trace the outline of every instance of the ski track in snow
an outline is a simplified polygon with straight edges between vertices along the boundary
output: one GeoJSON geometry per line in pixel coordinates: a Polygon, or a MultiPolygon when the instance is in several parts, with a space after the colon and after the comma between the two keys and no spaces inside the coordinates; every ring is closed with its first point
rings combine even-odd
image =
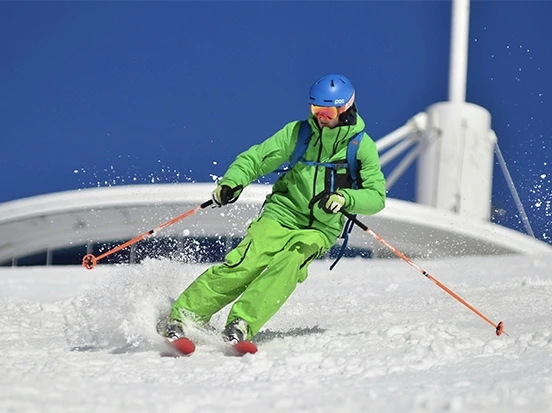
{"type": "MultiPolygon", "coordinates": [[[[160,357],[164,342],[155,332],[156,320],[170,309],[170,301],[207,266],[150,260],[136,266],[100,266],[93,271],[72,267],[0,268],[0,412],[202,412],[428,412],[552,412],[552,337],[551,333],[552,283],[552,257],[476,257],[416,262],[492,320],[504,320],[507,336],[496,337],[493,328],[407,264],[398,260],[343,259],[333,272],[328,271],[329,262],[314,262],[308,278],[258,336],[259,353],[238,358],[223,355],[217,334],[197,333],[197,350],[191,358],[160,357]]],[[[222,330],[228,308],[213,317],[212,325],[222,330]]]]}

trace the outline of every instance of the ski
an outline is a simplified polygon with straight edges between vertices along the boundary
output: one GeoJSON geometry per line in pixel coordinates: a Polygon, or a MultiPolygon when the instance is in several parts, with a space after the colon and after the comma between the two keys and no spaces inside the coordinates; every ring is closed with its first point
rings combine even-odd
{"type": "Polygon", "coordinates": [[[182,356],[189,357],[194,353],[196,348],[195,344],[192,340],[182,337],[184,338],[179,338],[172,340],[166,339],[166,341],[169,346],[174,352],[174,356],[182,356]]]}
{"type": "MultiPolygon", "coordinates": [[[[162,356],[177,357],[189,357],[195,352],[196,346],[194,342],[187,338],[180,338],[173,340],[164,339],[168,346],[168,350],[161,353],[162,356]]],[[[255,354],[258,350],[256,344],[249,340],[245,340],[232,345],[225,346],[225,353],[230,356],[243,356],[247,354],[255,354]]]]}
{"type": "Polygon", "coordinates": [[[232,345],[231,346],[231,347],[237,354],[238,355],[242,356],[246,354],[253,354],[257,353],[258,349],[256,344],[251,341],[247,340],[244,340],[232,345]]]}

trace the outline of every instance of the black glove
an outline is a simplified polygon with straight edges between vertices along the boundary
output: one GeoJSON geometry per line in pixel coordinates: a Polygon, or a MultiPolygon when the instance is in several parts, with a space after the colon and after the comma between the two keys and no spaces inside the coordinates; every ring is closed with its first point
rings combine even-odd
{"type": "Polygon", "coordinates": [[[218,185],[212,193],[212,199],[216,207],[220,207],[229,203],[234,202],[237,198],[233,189],[226,185],[218,185]]]}

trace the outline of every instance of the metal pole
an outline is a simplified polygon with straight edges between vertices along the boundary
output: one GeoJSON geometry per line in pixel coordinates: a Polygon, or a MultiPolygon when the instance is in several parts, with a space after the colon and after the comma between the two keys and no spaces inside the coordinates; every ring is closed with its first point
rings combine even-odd
{"type": "Polygon", "coordinates": [[[415,132],[414,128],[408,123],[407,123],[394,131],[376,141],[376,145],[377,149],[380,153],[389,147],[394,145],[398,142],[406,138],[411,133],[415,132]]]}
{"type": "Polygon", "coordinates": [[[451,40],[450,57],[449,80],[449,101],[454,102],[465,102],[466,96],[467,71],[468,59],[469,24],[470,0],[453,0],[452,5],[452,17],[451,40]]]}
{"type": "Polygon", "coordinates": [[[518,210],[521,216],[522,222],[528,234],[534,238],[536,238],[526,213],[522,202],[517,191],[512,178],[509,171],[504,158],[497,142],[495,144],[495,151],[501,168],[506,180],[511,193],[513,197],[518,210]]]}

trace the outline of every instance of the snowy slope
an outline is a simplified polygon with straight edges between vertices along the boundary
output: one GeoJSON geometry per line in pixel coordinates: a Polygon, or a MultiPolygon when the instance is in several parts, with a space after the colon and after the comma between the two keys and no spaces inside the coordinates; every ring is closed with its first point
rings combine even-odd
{"type": "MultiPolygon", "coordinates": [[[[162,341],[155,333],[155,320],[169,308],[169,297],[174,297],[206,266],[193,266],[167,261],[149,261],[139,266],[99,267],[93,271],[70,267],[0,269],[0,412],[217,412],[428,412],[447,411],[470,412],[552,412],[552,273],[552,257],[470,258],[417,262],[495,322],[503,319],[508,336],[496,337],[492,327],[400,260],[344,260],[330,273],[327,262],[313,263],[309,277],[257,338],[261,352],[241,358],[224,356],[217,348],[217,337],[197,337],[201,342],[192,358],[159,357],[162,341]]],[[[227,309],[212,319],[213,325],[222,329],[227,309]]]]}

